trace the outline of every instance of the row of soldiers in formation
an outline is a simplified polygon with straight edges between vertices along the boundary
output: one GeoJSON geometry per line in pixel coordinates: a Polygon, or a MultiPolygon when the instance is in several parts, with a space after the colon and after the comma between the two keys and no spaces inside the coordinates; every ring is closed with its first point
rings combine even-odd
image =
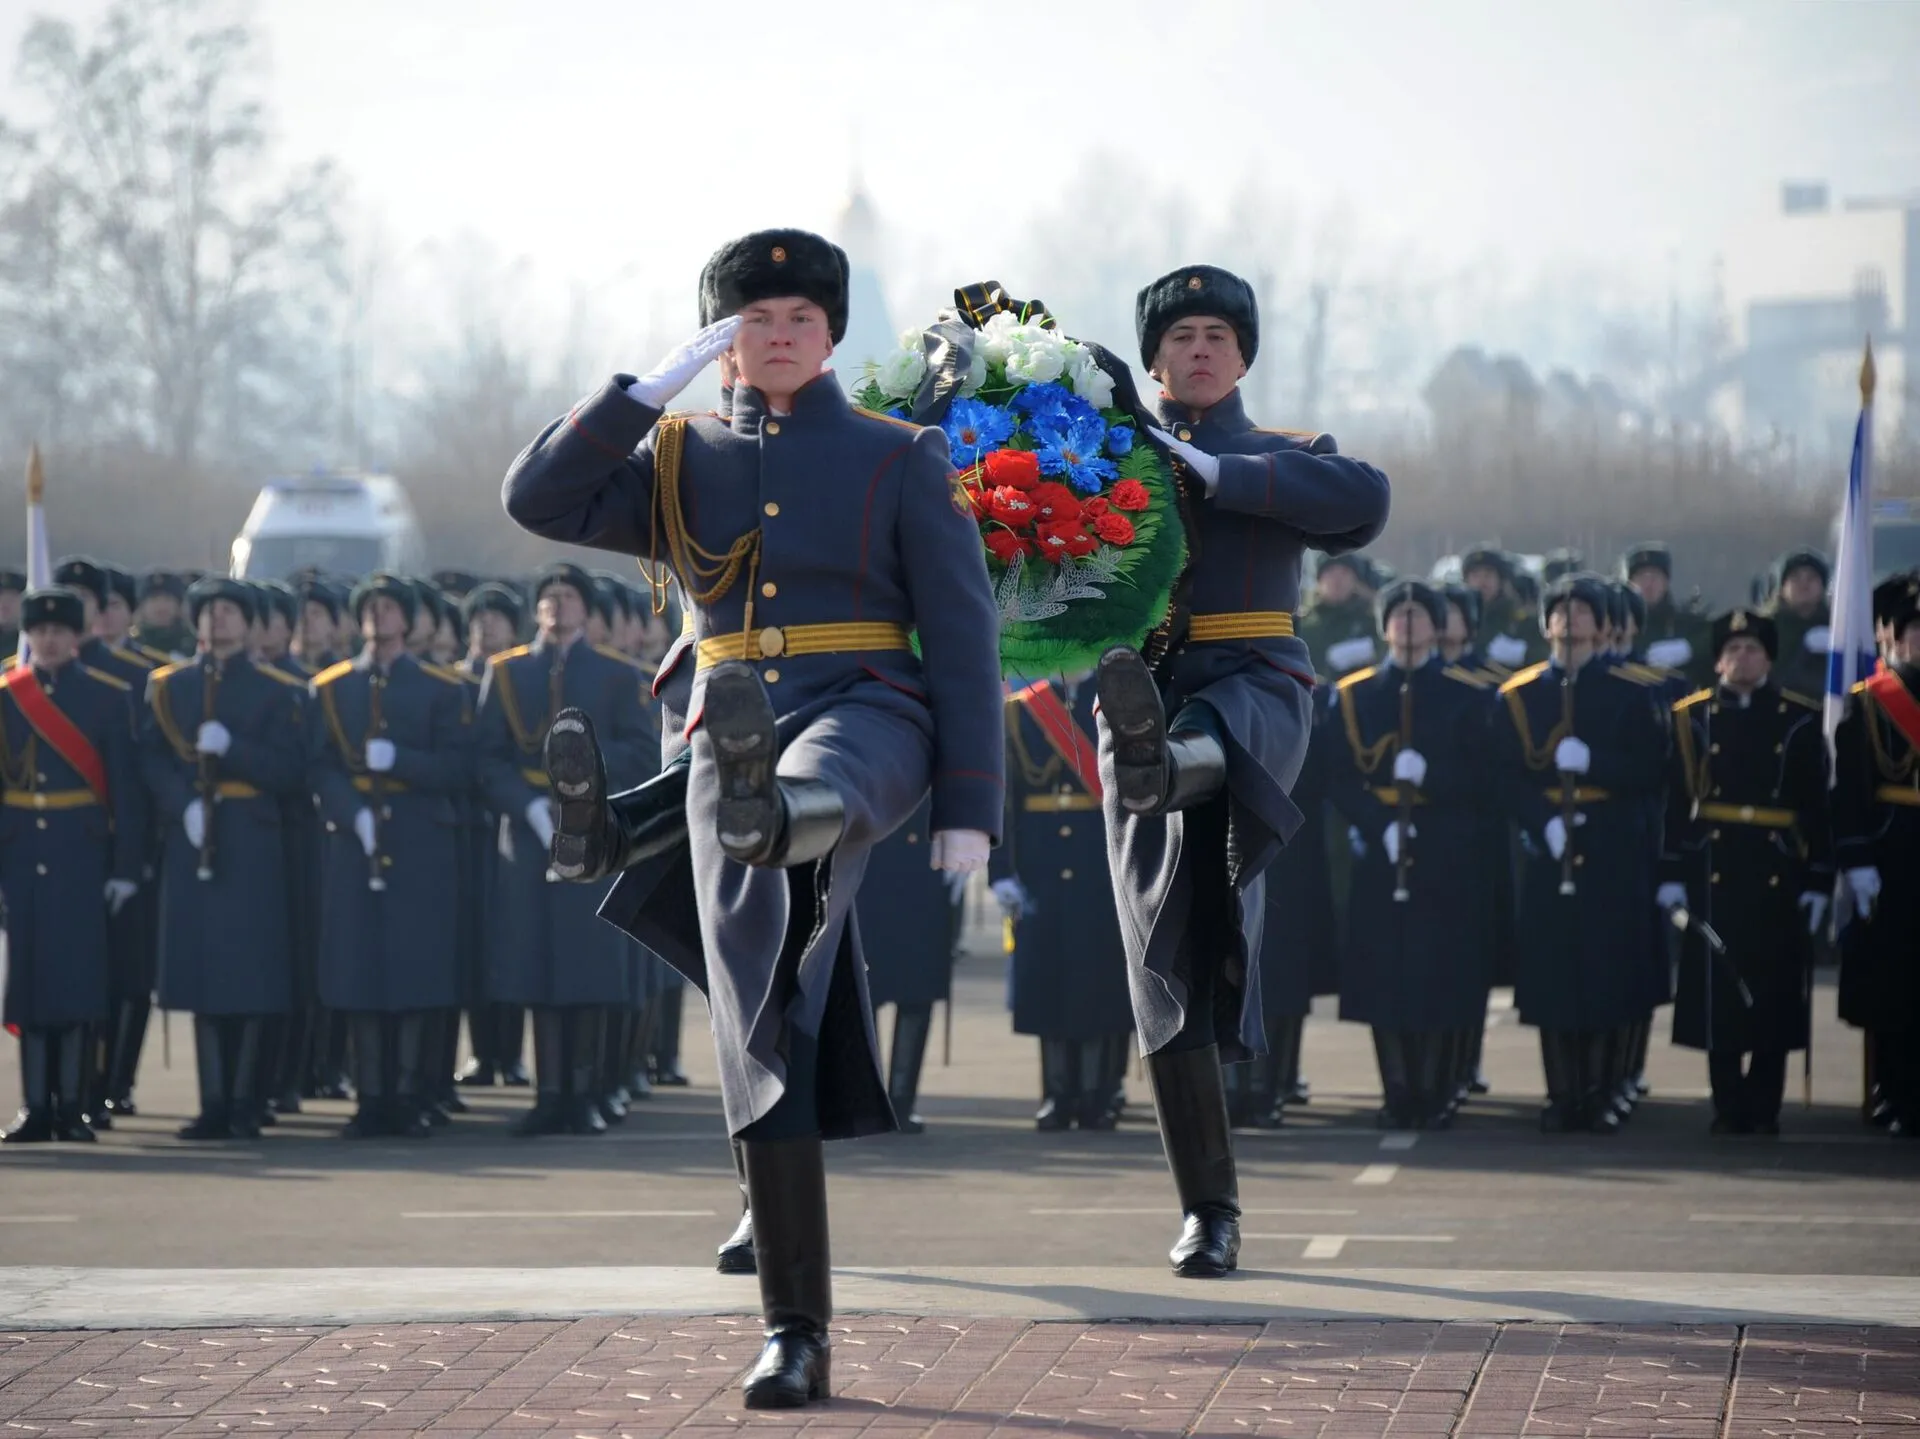
{"type": "MultiPolygon", "coordinates": [[[[69,774],[44,778],[48,743],[12,696],[5,814],[33,809],[39,843],[10,847],[0,884],[53,932],[12,920],[7,1022],[23,1030],[24,1137],[73,1136],[133,1109],[132,1086],[153,1000],[194,1014],[203,1111],[183,1135],[248,1135],[305,1096],[358,1096],[347,1134],[422,1134],[461,1108],[452,1068],[464,1009],[472,1054],[463,1082],[527,1084],[521,1041],[531,1009],[540,1090],[521,1132],[598,1132],[655,1082],[679,1083],[680,977],[595,917],[598,888],[548,884],[543,861],[551,821],[539,754],[546,722],[566,704],[589,709],[633,782],[658,766],[659,718],[645,683],[676,629],[641,587],[560,565],[525,589],[463,576],[271,585],[125,572],[75,559],[56,572],[80,603],[76,673],[132,700],[134,817],[109,828],[146,834],[135,875],[106,875],[103,938],[57,987],[38,981],[29,956],[71,948],[49,899],[90,878],[38,857],[64,810],[99,826],[69,774]],[[207,722],[227,732],[255,670],[293,707],[290,786],[258,785],[200,746],[207,722]],[[275,843],[236,823],[271,795],[275,843]],[[540,615],[534,645],[515,649],[529,592],[540,615]],[[413,749],[464,757],[419,775],[413,749]],[[231,604],[232,644],[214,639],[231,604]]],[[[1514,982],[1521,1019],[1541,1026],[1550,1127],[1616,1128],[1638,1097],[1653,1008],[1676,998],[1675,1042],[1707,1049],[1719,1129],[1776,1128],[1788,1051],[1805,1043],[1808,964],[1833,890],[1830,827],[1783,804],[1758,805],[1679,767],[1691,713],[1724,686],[1724,631],[1670,595],[1671,556],[1651,544],[1622,557],[1622,580],[1553,572],[1543,610],[1522,599],[1522,568],[1492,545],[1468,551],[1461,585],[1396,582],[1363,554],[1325,561],[1302,621],[1326,684],[1297,798],[1308,823],[1267,878],[1262,975],[1269,1055],[1227,1071],[1236,1122],[1271,1127],[1307,1089],[1299,1074],[1301,1027],[1314,994],[1340,993],[1342,1015],[1373,1027],[1389,1125],[1442,1125],[1481,1081],[1477,1056],[1488,988],[1514,982]],[[1562,778],[1561,740],[1586,746],[1625,684],[1648,703],[1660,774],[1629,825],[1622,790],[1562,778]],[[1569,595],[1599,606],[1593,671],[1554,660],[1552,633],[1569,595]],[[1575,909],[1529,884],[1570,856],[1575,909]],[[1572,829],[1539,818],[1542,773],[1571,801],[1572,829]],[[1669,953],[1673,914],[1705,925],[1683,940],[1677,988],[1669,953]],[[1799,919],[1781,926],[1765,901],[1786,894],[1799,919]],[[1402,769],[1423,771],[1401,816],[1402,769]],[[1771,825],[1711,819],[1752,807],[1771,825]],[[1710,840],[1687,847],[1704,811],[1710,840]]],[[[1013,1027],[1041,1041],[1040,1127],[1110,1128],[1122,1113],[1131,1017],[1103,849],[1090,681],[1073,675],[1014,689],[1007,701],[1010,815],[991,878],[1007,922],[1013,1027]]],[[[909,1131],[937,1002],[949,997],[961,886],[925,864],[925,812],[876,848],[859,907],[874,1003],[896,1005],[889,1094],[909,1131]]],[[[1826,561],[1803,550],[1777,564],[1770,603],[1730,614],[1766,656],[1780,751],[1804,767],[1825,640],[1826,561]]],[[[1875,1033],[1876,1116],[1897,1129],[1920,1129],[1920,1096],[1904,1067],[1915,1008],[1878,922],[1847,929],[1842,1014],[1875,1033]]],[[[1884,703],[1863,705],[1875,765],[1902,772],[1884,703]]],[[[1802,784],[1782,766],[1766,798],[1802,784]]]]}
{"type": "Polygon", "coordinates": [[[25,1106],[9,1140],[82,1139],[134,1109],[133,1086],[153,1004],[193,1015],[200,1107],[183,1138],[245,1137],[315,1095],[357,1098],[348,1136],[422,1135],[464,1106],[452,1084],[461,1010],[474,1058],[460,1077],[472,1083],[529,1083],[521,1049],[531,1011],[537,1097],[518,1132],[600,1132],[654,1082],[678,1084],[679,977],[595,917],[596,895],[546,878],[552,821],[540,753],[546,719],[566,703],[594,707],[623,773],[636,781],[658,769],[659,733],[647,690],[653,662],[678,619],[617,578],[556,565],[531,585],[539,633],[523,647],[524,592],[504,583],[475,584],[465,596],[392,575],[292,586],[156,574],[136,591],[129,575],[83,558],[58,564],[53,587],[24,594],[18,615],[30,658],[1,676],[0,890],[7,904],[6,1023],[20,1033],[25,1106]]]}

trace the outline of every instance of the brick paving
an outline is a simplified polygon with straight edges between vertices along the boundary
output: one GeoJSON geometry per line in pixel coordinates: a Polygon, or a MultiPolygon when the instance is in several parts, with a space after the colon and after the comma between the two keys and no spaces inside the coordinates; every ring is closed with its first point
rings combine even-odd
{"type": "Polygon", "coordinates": [[[948,1439],[1131,1435],[1317,1439],[1441,1436],[1482,1439],[1591,1435],[1726,1439],[1837,1435],[1920,1437],[1920,1330],[1788,1325],[1704,1326],[1369,1322],[1160,1325],[860,1316],[835,1324],[835,1401],[794,1414],[748,1413],[739,1404],[738,1379],[759,1348],[757,1324],[747,1317],[200,1330],[0,1333],[0,1435],[236,1435],[631,1436],[635,1439],[799,1435],[820,1439],[923,1434],[948,1439]]]}

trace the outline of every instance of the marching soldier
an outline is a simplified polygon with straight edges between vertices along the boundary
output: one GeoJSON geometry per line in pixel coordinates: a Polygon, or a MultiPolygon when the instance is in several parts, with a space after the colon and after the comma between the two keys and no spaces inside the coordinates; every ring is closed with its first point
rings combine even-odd
{"type": "Polygon", "coordinates": [[[1299,636],[1327,673],[1337,678],[1373,663],[1376,657],[1373,605],[1367,590],[1372,576],[1369,560],[1360,553],[1322,556],[1315,574],[1315,599],[1301,617],[1299,636]]]}
{"type": "Polygon", "coordinates": [[[1313,661],[1293,629],[1304,549],[1341,554],[1362,548],[1385,526],[1387,478],[1370,465],[1338,456],[1328,437],[1305,438],[1257,429],[1244,412],[1238,384],[1258,350],[1258,317],[1252,287],[1224,270],[1196,265],[1165,276],[1140,291],[1135,314],[1142,361],[1162,386],[1160,440],[1182,461],[1199,557],[1156,666],[1131,649],[1110,649],[1098,665],[1103,805],[1137,1026],[1154,1090],[1162,1137],[1183,1213],[1183,1233],[1168,1257],[1177,1274],[1220,1277],[1237,1267],[1240,1209],[1221,1065],[1252,1059],[1265,1045],[1259,966],[1265,871],[1302,822],[1289,793],[1304,760],[1312,714],[1313,661]]]}
{"type": "Polygon", "coordinates": [[[1598,645],[1611,600],[1598,577],[1573,574],[1549,586],[1542,599],[1542,626],[1552,647],[1552,660],[1520,672],[1499,688],[1506,713],[1494,722],[1496,765],[1508,810],[1520,826],[1525,855],[1519,893],[1517,1003],[1521,1020],[1539,1028],[1549,1099],[1541,1119],[1543,1130],[1615,1132],[1621,1120],[1616,1103],[1617,1033],[1648,1011],[1648,957],[1655,953],[1652,855],[1658,851],[1657,820],[1650,799],[1661,792],[1667,744],[1665,713],[1642,683],[1599,658],[1598,645]]]}
{"type": "Polygon", "coordinates": [[[456,1004],[459,930],[447,922],[458,904],[461,843],[456,811],[473,781],[470,729],[461,681],[408,655],[405,642],[415,620],[416,590],[394,575],[376,574],[363,581],[349,601],[367,640],[362,653],[314,678],[306,744],[325,827],[319,976],[322,1001],[350,1018],[359,1109],[344,1131],[348,1137],[425,1137],[437,1073],[430,1073],[429,1017],[456,1004]]]}
{"type": "Polygon", "coordinates": [[[1112,1129],[1119,1118],[1132,1019],[1117,913],[1110,899],[1093,708],[1096,695],[1090,673],[1026,686],[1006,704],[1009,795],[1007,839],[991,859],[992,886],[1012,933],[1010,993],[1014,1033],[1036,1035],[1040,1043],[1042,1101],[1034,1120],[1039,1130],[1112,1129]]]}
{"type": "MultiPolygon", "coordinates": [[[[462,906],[469,929],[461,950],[468,971],[463,988],[468,998],[467,1025],[471,1058],[457,1076],[458,1084],[475,1087],[506,1086],[525,1087],[532,1081],[523,1057],[526,1010],[494,1001],[487,986],[484,938],[492,908],[493,839],[499,820],[486,806],[484,792],[477,787],[468,811],[466,872],[470,877],[469,898],[462,906]]],[[[519,644],[525,605],[514,588],[495,580],[471,587],[463,604],[469,647],[458,669],[477,684],[485,679],[490,658],[519,644]]]]}
{"type": "Polygon", "coordinates": [[[147,832],[134,749],[131,696],[127,682],[78,660],[86,619],[79,595],[63,587],[27,592],[19,614],[31,647],[30,660],[0,677],[0,886],[6,897],[7,972],[3,1020],[19,1034],[25,1109],[3,1137],[6,1142],[94,1141],[85,1117],[89,1078],[86,1049],[89,1029],[107,1022],[112,1003],[109,923],[132,899],[138,887],[147,832]]]}
{"type": "Polygon", "coordinates": [[[27,577],[23,571],[10,567],[0,567],[0,655],[12,656],[18,653],[20,633],[20,613],[23,595],[27,588],[27,577]]]}
{"type": "Polygon", "coordinates": [[[1711,658],[1706,654],[1709,642],[1708,622],[1696,603],[1683,607],[1675,602],[1672,591],[1672,552],[1664,543],[1650,542],[1628,549],[1621,558],[1618,575],[1645,599],[1647,612],[1640,634],[1648,662],[1658,667],[1678,671],[1697,683],[1705,683],[1713,674],[1711,658]]]}
{"type": "Polygon", "coordinates": [[[338,662],[340,657],[337,642],[343,598],[331,584],[316,579],[305,584],[300,591],[301,619],[290,648],[307,671],[316,674],[338,662]]]}
{"type": "Polygon", "coordinates": [[[612,807],[588,722],[569,714],[549,739],[547,761],[563,803],[555,867],[583,878],[655,853],[621,879],[607,911],[708,993],[730,1132],[742,1140],[768,1345],[745,1383],[749,1407],[793,1407],[828,1395],[830,1292],[823,1141],[895,1128],[879,1073],[852,905],[872,846],[907,820],[932,789],[932,865],[964,873],[983,868],[1003,815],[1002,740],[996,615],[975,524],[952,493],[945,435],[854,411],[824,362],[845,332],[848,264],[842,251],[806,231],[768,231],[728,244],[702,276],[702,318],[717,322],[640,381],[621,376],[537,438],[510,471],[504,497],[510,516],[545,537],[636,555],[665,554],[695,614],[697,670],[686,720],[692,758],[612,807]],[[722,351],[734,397],[729,418],[664,419],[660,407],[722,351]],[[659,882],[678,868],[676,827],[690,846],[694,899],[659,882]]]}
{"type": "Polygon", "coordinates": [[[255,597],[240,581],[211,577],[190,588],[186,605],[201,647],[194,659],[158,669],[149,676],[141,764],[165,834],[161,874],[159,996],[163,1007],[192,1012],[201,1110],[179,1133],[189,1139],[257,1138],[263,1020],[291,1011],[292,991],[283,799],[306,790],[298,691],[260,671],[244,653],[255,597]]]}
{"type": "Polygon", "coordinates": [[[522,1135],[605,1132],[598,1089],[605,1008],[629,1002],[630,960],[627,936],[596,918],[604,885],[591,889],[552,882],[547,859],[554,826],[552,793],[542,761],[542,745],[555,716],[569,707],[591,711],[604,731],[608,769],[624,787],[654,772],[657,750],[645,710],[641,678],[631,663],[602,653],[584,639],[594,584],[579,566],[561,563],[546,570],[535,587],[538,633],[534,642],[491,657],[477,720],[480,774],[489,809],[499,817],[493,907],[488,938],[488,990],[498,1001],[533,1009],[537,1102],[515,1131],[522,1135]]]}
{"type": "Polygon", "coordinates": [[[874,1010],[891,1003],[895,1010],[887,1070],[888,1096],[902,1133],[921,1134],[926,1126],[915,1109],[936,1003],[951,1003],[952,972],[959,939],[965,876],[935,871],[928,863],[930,800],[892,834],[874,846],[856,903],[863,954],[867,962],[869,992],[874,1010]]]}
{"type": "Polygon", "coordinates": [[[1490,681],[1441,661],[1433,643],[1446,621],[1447,603],[1432,586],[1407,580],[1381,595],[1381,624],[1389,659],[1339,682],[1336,720],[1344,740],[1329,788],[1334,804],[1358,830],[1367,847],[1353,871],[1340,1017],[1371,1025],[1383,1086],[1382,1128],[1445,1127],[1457,1106],[1457,1084],[1470,1034],[1483,1025],[1493,949],[1479,796],[1490,681]]]}
{"type": "Polygon", "coordinates": [[[175,661],[187,658],[195,651],[196,638],[191,627],[183,621],[182,612],[188,584],[178,573],[162,569],[148,571],[141,581],[133,636],[143,648],[175,661]]]}
{"type": "Polygon", "coordinates": [[[1547,656],[1539,630],[1536,605],[1519,592],[1519,574],[1511,556],[1494,544],[1481,544],[1467,550],[1462,556],[1462,583],[1480,597],[1479,617],[1472,633],[1471,647],[1490,666],[1508,675],[1547,656]]]}
{"type": "Polygon", "coordinates": [[[1697,926],[1685,933],[1673,1022],[1674,1043],[1707,1052],[1716,1133],[1778,1133],[1789,1052],[1809,1042],[1811,940],[1824,923],[1834,881],[1827,756],[1817,703],[1779,688],[1770,677],[1780,638],[1772,619],[1749,609],[1736,609],[1714,620],[1711,639],[1719,683],[1677,703],[1658,904],[1667,914],[1687,914],[1711,926],[1727,945],[1717,954],[1697,926]]]}
{"type": "Polygon", "coordinates": [[[1913,963],[1914,935],[1920,932],[1920,574],[1908,573],[1883,582],[1873,593],[1873,610],[1884,648],[1881,669],[1853,689],[1852,705],[1836,736],[1836,785],[1832,799],[1836,850],[1856,914],[1845,935],[1840,992],[1841,1018],[1867,1032],[1870,1060],[1885,1112],[1876,1116],[1895,1134],[1920,1135],[1920,968],[1913,963]]]}
{"type": "Polygon", "coordinates": [[[1778,628],[1780,658],[1775,671],[1778,684],[1811,697],[1825,694],[1831,637],[1828,589],[1832,575],[1826,557],[1814,549],[1790,550],[1777,561],[1770,577],[1771,598],[1763,608],[1778,628]]]}

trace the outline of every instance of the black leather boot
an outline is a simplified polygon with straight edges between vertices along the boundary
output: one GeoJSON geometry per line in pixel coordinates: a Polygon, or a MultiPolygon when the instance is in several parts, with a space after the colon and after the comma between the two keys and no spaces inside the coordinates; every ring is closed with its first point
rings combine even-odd
{"type": "Polygon", "coordinates": [[[220,1022],[213,1017],[195,1014],[193,1021],[196,1071],[201,1112],[195,1119],[176,1132],[179,1138],[191,1140],[228,1139],[232,1133],[226,1106],[228,1085],[220,1022]]]}
{"type": "Polygon", "coordinates": [[[718,791],[718,829],[722,850],[737,862],[768,867],[791,867],[827,856],[839,841],[845,822],[844,804],[836,790],[821,781],[777,778],[777,736],[774,712],[757,673],[746,662],[723,662],[711,671],[706,690],[703,725],[714,746],[718,791]]]}
{"type": "Polygon", "coordinates": [[[1410,1110],[1414,1128],[1444,1128],[1450,1120],[1451,1079],[1450,1056],[1444,1032],[1431,1030],[1408,1031],[1404,1037],[1408,1048],[1410,1079],[1410,1110]]]}
{"type": "Polygon", "coordinates": [[[595,1068],[591,1089],[596,1109],[605,1123],[611,1125],[624,1122],[628,1115],[632,1093],[628,1086],[635,1076],[630,1057],[637,1015],[631,1007],[623,1004],[599,1008],[597,1012],[597,1043],[594,1047],[595,1068]]]}
{"type": "Polygon", "coordinates": [[[686,1087],[690,1081],[682,1065],[680,1044],[684,1009],[684,985],[675,984],[659,993],[657,998],[650,1038],[653,1083],[663,1087],[686,1087]]]}
{"type": "Polygon", "coordinates": [[[745,1158],[741,1140],[733,1139],[730,1143],[742,1205],[740,1218],[735,1230],[717,1251],[716,1270],[724,1274],[753,1274],[756,1270],[753,1225],[749,1191],[746,1180],[745,1158]]]}
{"type": "Polygon", "coordinates": [[[357,1012],[350,1015],[335,1015],[335,1022],[346,1025],[349,1039],[357,1111],[342,1128],[342,1137],[350,1139],[368,1139],[386,1136],[391,1132],[393,1110],[390,1103],[389,1070],[395,1063],[390,1050],[391,1034],[384,1015],[357,1012]]]}
{"type": "Polygon", "coordinates": [[[151,1000],[146,996],[121,1000],[116,1010],[107,1077],[105,1108],[115,1116],[132,1116],[136,1114],[133,1092],[151,1013],[151,1000]]]}
{"type": "Polygon", "coordinates": [[[271,1108],[279,1114],[288,1115],[302,1112],[303,1077],[309,1069],[317,1016],[313,1005],[301,1004],[288,1019],[288,1041],[279,1065],[268,1088],[271,1094],[271,1108]]]}
{"type": "Polygon", "coordinates": [[[448,1008],[431,1011],[426,1017],[426,1051],[423,1063],[424,1096],[429,1120],[437,1126],[447,1123],[452,1116],[469,1112],[469,1107],[460,1094],[454,1075],[460,1029],[460,1010],[448,1008]]]}
{"type": "Polygon", "coordinates": [[[1303,1037],[1307,1016],[1303,1014],[1292,1018],[1292,1040],[1289,1054],[1291,1067],[1285,1078],[1286,1102],[1291,1105],[1305,1106],[1311,1102],[1310,1084],[1302,1077],[1303,1037]]]}
{"type": "Polygon", "coordinates": [[[1148,1057],[1148,1070],[1156,1102],[1160,1132],[1184,1217],[1182,1234],[1169,1256],[1174,1273],[1186,1277],[1222,1277],[1236,1268],[1240,1242],[1237,1179],[1217,1046],[1195,1050],[1157,1053],[1148,1057]]]}
{"type": "Polygon", "coordinates": [[[1645,1073],[1654,1018],[1649,1014],[1635,1025],[1629,1073],[1636,1099],[1645,1098],[1651,1091],[1645,1073]]]}
{"type": "Polygon", "coordinates": [[[1078,1043],[1078,1093],[1074,1117],[1077,1127],[1084,1130],[1103,1131],[1115,1128],[1119,1118],[1114,1108],[1110,1050],[1107,1040],[1089,1040],[1078,1043]]]}
{"type": "Polygon", "coordinates": [[[1096,680],[1102,714],[1113,736],[1116,782],[1122,807],[1135,814],[1159,815],[1197,805],[1216,795],[1225,784],[1227,764],[1215,717],[1204,705],[1188,705],[1169,728],[1158,686],[1140,653],[1127,647],[1114,647],[1100,657],[1096,680]]]}
{"type": "Polygon", "coordinates": [[[618,1067],[630,1102],[651,1100],[654,1088],[650,1060],[651,1038],[657,1023],[657,997],[650,997],[638,1009],[629,1009],[623,1017],[624,1041],[618,1067]]]}
{"type": "Polygon", "coordinates": [[[919,1085],[932,1026],[932,1006],[897,1006],[889,1060],[888,1095],[902,1133],[918,1135],[925,1131],[925,1123],[915,1111],[919,1085]]]}
{"type": "Polygon", "coordinates": [[[1467,1068],[1468,1072],[1467,1085],[1468,1094],[1472,1096],[1484,1095],[1490,1092],[1490,1086],[1485,1076],[1483,1063],[1485,1028],[1484,1022],[1469,1027],[1467,1038],[1468,1051],[1467,1068]]]}
{"type": "Polygon", "coordinates": [[[552,1007],[535,1007],[532,1012],[536,1091],[535,1105],[511,1128],[517,1137],[532,1137],[566,1132],[567,1125],[565,1067],[565,1011],[552,1007]]]}
{"type": "Polygon", "coordinates": [[[1128,1064],[1134,1047],[1133,1035],[1129,1032],[1111,1036],[1099,1042],[1103,1057],[1103,1077],[1102,1092],[1109,1096],[1108,1107],[1116,1125],[1125,1118],[1127,1103],[1125,1084],[1128,1064]]]}
{"type": "Polygon", "coordinates": [[[500,1004],[491,1007],[495,1017],[497,1054],[501,1085],[508,1087],[529,1087],[533,1080],[523,1057],[528,1019],[526,1007],[500,1004]]]}
{"type": "Polygon", "coordinates": [[[52,1032],[54,1088],[54,1139],[63,1142],[96,1143],[98,1138],[86,1120],[87,1097],[93,1075],[90,1052],[95,1033],[90,1026],[74,1025],[52,1032]]]}
{"type": "Polygon", "coordinates": [[[49,1031],[38,1028],[25,1028],[19,1036],[23,1106],[12,1125],[0,1137],[0,1142],[19,1144],[51,1142],[55,1136],[52,1070],[52,1046],[49,1031]]]}
{"type": "Polygon", "coordinates": [[[465,1015],[471,1057],[454,1075],[455,1084],[464,1087],[492,1087],[497,1083],[499,1070],[498,1049],[498,1014],[500,1006],[482,1003],[469,1008],[465,1015]]]}
{"type": "Polygon", "coordinates": [[[1607,1061],[1607,1083],[1613,1096],[1615,1110],[1623,1124],[1630,1118],[1641,1097],[1634,1079],[1633,1056],[1637,1025],[1629,1024],[1612,1031],[1608,1036],[1607,1061]]]}
{"type": "Polygon", "coordinates": [[[583,883],[597,881],[686,841],[685,803],[692,751],[686,750],[657,777],[620,795],[609,795],[604,762],[591,718],[582,710],[566,707],[555,716],[545,743],[545,766],[559,804],[548,864],[562,879],[583,883]]]}
{"type": "Polygon", "coordinates": [[[1383,1092],[1382,1106],[1375,1119],[1379,1128],[1400,1130],[1409,1128],[1413,1125],[1412,1083],[1405,1037],[1401,1032],[1374,1027],[1372,1035],[1383,1092]]]}
{"type": "Polygon", "coordinates": [[[1079,1103],[1077,1087],[1080,1070],[1078,1054],[1080,1042],[1042,1039],[1040,1043],[1043,1097],[1035,1118],[1036,1129],[1045,1132],[1060,1131],[1070,1128],[1079,1103]]]}
{"type": "Polygon", "coordinates": [[[1268,1021],[1265,1027],[1268,1046],[1268,1053],[1254,1063],[1261,1075],[1256,1085],[1263,1102],[1252,1118],[1252,1126],[1269,1131],[1283,1126],[1291,1076],[1297,1068],[1297,1050],[1299,1031],[1291,1016],[1268,1021]]]}
{"type": "Polygon", "coordinates": [[[1575,1036],[1571,1031],[1542,1028],[1539,1033],[1544,1079],[1547,1092],[1547,1102],[1542,1111],[1540,1125],[1543,1132],[1552,1133],[1568,1132],[1578,1127],[1579,1114],[1578,1075],[1572,1059],[1575,1036]]]}
{"type": "Polygon", "coordinates": [[[745,1401],[748,1408],[793,1408],[830,1397],[830,1355],[828,1327],[831,1317],[830,1248],[822,1142],[818,1136],[791,1141],[743,1142],[750,1207],[755,1216],[754,1245],[768,1343],[744,1382],[745,1401]]]}
{"type": "Polygon", "coordinates": [[[604,1011],[595,1006],[575,1006],[566,1011],[564,1082],[566,1087],[565,1106],[565,1131],[577,1135],[597,1135],[606,1133],[607,1123],[600,1111],[595,1083],[600,1067],[600,1052],[604,1028],[604,1011]]]}
{"type": "Polygon", "coordinates": [[[253,1140],[260,1138],[260,1113],[263,1101],[257,1085],[263,1058],[264,1020],[257,1015],[231,1018],[223,1022],[223,1043],[227,1069],[229,1130],[234,1139],[253,1140]]]}
{"type": "Polygon", "coordinates": [[[1616,1031],[1582,1031],[1579,1037],[1580,1045],[1576,1061],[1579,1067],[1582,1124],[1589,1132],[1606,1135],[1617,1134],[1622,1124],[1616,1105],[1618,1095],[1613,1066],[1617,1048],[1616,1031]]]}
{"type": "Polygon", "coordinates": [[[394,1095],[389,1115],[390,1132],[397,1138],[422,1139],[431,1136],[433,1126],[428,1113],[429,1099],[427,1091],[427,1057],[432,1048],[428,1031],[428,1016],[420,1011],[386,1017],[386,1030],[393,1036],[394,1066],[394,1095]]]}

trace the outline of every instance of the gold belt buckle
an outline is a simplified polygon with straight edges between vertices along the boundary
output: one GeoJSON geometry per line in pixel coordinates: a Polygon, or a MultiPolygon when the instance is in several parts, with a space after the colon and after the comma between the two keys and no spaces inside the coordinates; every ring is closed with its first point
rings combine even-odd
{"type": "Polygon", "coordinates": [[[43,793],[36,791],[33,796],[34,807],[38,810],[44,810],[46,807],[46,798],[43,793]]]}
{"type": "Polygon", "coordinates": [[[1750,822],[1754,819],[1756,811],[1753,805],[1748,804],[1741,806],[1739,812],[1741,820],[1746,822],[1750,822]]]}
{"type": "Polygon", "coordinates": [[[785,652],[785,635],[779,627],[770,626],[759,632],[756,642],[761,655],[767,658],[778,658],[785,652]]]}

